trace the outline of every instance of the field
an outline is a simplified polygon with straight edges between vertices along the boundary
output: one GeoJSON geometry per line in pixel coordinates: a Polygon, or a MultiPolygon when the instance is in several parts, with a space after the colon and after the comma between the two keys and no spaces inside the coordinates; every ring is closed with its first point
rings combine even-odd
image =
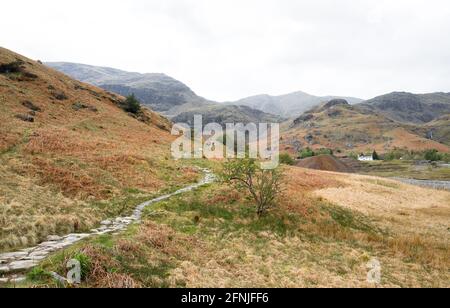
{"type": "Polygon", "coordinates": [[[261,219],[257,219],[252,205],[244,194],[222,185],[212,184],[197,191],[169,199],[147,209],[142,225],[136,225],[121,235],[100,237],[83,243],[55,255],[29,274],[27,282],[21,286],[50,287],[58,286],[46,275],[49,270],[65,274],[65,262],[70,258],[84,256],[86,273],[82,287],[266,287],[375,287],[367,281],[367,263],[376,257],[382,264],[382,278],[380,287],[449,287],[450,249],[448,238],[448,222],[450,218],[450,193],[419,188],[376,177],[330,173],[291,167],[286,172],[285,196],[280,199],[277,208],[261,219]]]}
{"type": "MultiPolygon", "coordinates": [[[[435,165],[431,164],[420,164],[413,161],[395,160],[393,161],[378,161],[367,163],[353,163],[351,165],[355,172],[363,174],[392,178],[398,177],[399,178],[405,178],[421,180],[427,180],[450,181],[450,168],[442,166],[438,164],[435,165]]],[[[346,164],[349,160],[345,160],[346,164]]]]}

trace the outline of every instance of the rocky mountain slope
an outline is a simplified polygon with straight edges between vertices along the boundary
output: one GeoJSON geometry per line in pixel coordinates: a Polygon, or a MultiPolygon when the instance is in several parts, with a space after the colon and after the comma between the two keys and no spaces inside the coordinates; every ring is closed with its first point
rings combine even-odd
{"type": "Polygon", "coordinates": [[[404,92],[394,92],[389,94],[383,95],[364,102],[361,106],[378,112],[393,120],[401,122],[419,124],[428,123],[440,117],[445,114],[450,114],[450,93],[415,94],[404,92]]]}
{"type": "Polygon", "coordinates": [[[171,122],[154,112],[144,108],[139,114],[129,114],[123,110],[123,97],[73,79],[46,66],[5,49],[0,49],[0,251],[32,245],[46,239],[47,235],[55,235],[86,231],[94,227],[102,220],[109,217],[128,215],[141,198],[148,200],[148,196],[171,187],[196,180],[197,172],[170,160],[170,144],[175,138],[170,134],[171,122]]]}
{"type": "Polygon", "coordinates": [[[81,64],[61,62],[55,63],[46,63],[46,64],[78,80],[95,85],[112,92],[125,96],[129,95],[134,93],[139,100],[145,105],[156,111],[161,113],[170,118],[174,118],[174,121],[186,120],[195,114],[201,114],[205,119],[218,120],[222,119],[229,122],[218,121],[222,124],[230,122],[238,123],[242,120],[256,122],[265,122],[272,119],[281,120],[281,117],[273,116],[260,111],[249,108],[242,108],[232,107],[207,100],[197,95],[187,86],[181,82],[163,74],[144,74],[128,72],[111,68],[93,66],[81,64]]]}
{"type": "Polygon", "coordinates": [[[129,72],[111,68],[72,63],[60,62],[46,63],[45,64],[70,76],[75,79],[95,85],[112,92],[125,96],[134,93],[139,100],[145,105],[156,111],[170,116],[177,113],[174,109],[186,104],[192,105],[197,107],[211,103],[197,95],[187,86],[179,81],[164,74],[144,74],[129,72]]]}
{"type": "Polygon", "coordinates": [[[333,100],[308,111],[301,116],[284,124],[283,142],[286,149],[294,153],[305,147],[318,148],[330,148],[343,153],[360,153],[365,152],[370,153],[374,150],[383,153],[395,148],[406,148],[414,150],[437,149],[444,152],[449,152],[449,146],[426,135],[430,128],[415,124],[406,124],[392,120],[382,114],[359,105],[351,105],[344,100],[333,100]]]}
{"type": "Polygon", "coordinates": [[[334,97],[330,96],[322,97],[314,96],[301,91],[279,96],[259,95],[246,98],[229,104],[245,106],[260,110],[264,112],[273,114],[288,118],[300,115],[311,108],[335,98],[341,98],[345,99],[352,104],[356,104],[362,102],[362,100],[357,98],[343,97],[334,97]]]}
{"type": "Polygon", "coordinates": [[[231,105],[227,106],[219,105],[216,105],[208,107],[195,108],[188,112],[184,112],[173,118],[172,120],[177,123],[186,123],[193,125],[194,115],[201,114],[203,117],[203,123],[217,123],[221,124],[232,123],[278,123],[284,120],[282,117],[270,114],[244,106],[239,106],[231,105]]]}

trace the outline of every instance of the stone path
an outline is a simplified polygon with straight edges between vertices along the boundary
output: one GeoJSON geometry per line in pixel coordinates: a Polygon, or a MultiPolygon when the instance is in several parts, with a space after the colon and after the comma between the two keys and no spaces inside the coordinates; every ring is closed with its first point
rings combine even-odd
{"type": "Polygon", "coordinates": [[[70,234],[61,237],[57,236],[49,236],[46,241],[35,247],[25,249],[15,252],[0,254],[0,283],[17,283],[22,282],[25,278],[17,274],[36,267],[40,262],[51,254],[59,250],[66,248],[83,239],[90,237],[104,234],[115,233],[125,230],[131,224],[140,221],[144,209],[151,205],[170,198],[176,195],[182,194],[196,189],[207,184],[212,183],[215,179],[214,173],[207,169],[200,169],[206,174],[200,182],[174,192],[148,201],[138,205],[131,216],[125,217],[120,217],[113,219],[102,221],[100,228],[92,229],[89,233],[77,234],[70,234]]]}

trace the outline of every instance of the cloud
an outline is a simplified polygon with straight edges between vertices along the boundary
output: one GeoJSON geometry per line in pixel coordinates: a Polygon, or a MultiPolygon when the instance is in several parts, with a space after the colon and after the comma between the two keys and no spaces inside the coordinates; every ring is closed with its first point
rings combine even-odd
{"type": "Polygon", "coordinates": [[[279,94],[300,90],[320,95],[332,94],[356,96],[366,98],[396,90],[419,92],[450,91],[450,41],[447,37],[450,32],[450,4],[443,0],[359,0],[276,0],[168,0],[162,1],[74,0],[58,1],[50,0],[36,1],[16,0],[3,3],[2,10],[0,41],[3,46],[33,58],[49,61],[69,61],[108,66],[140,72],[164,72],[188,84],[200,95],[219,101],[232,100],[254,94],[264,93],[279,94]]]}

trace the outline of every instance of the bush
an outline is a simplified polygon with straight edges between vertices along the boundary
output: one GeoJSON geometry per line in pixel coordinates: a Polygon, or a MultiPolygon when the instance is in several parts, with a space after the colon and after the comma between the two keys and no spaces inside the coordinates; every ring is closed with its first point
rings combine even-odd
{"type": "Polygon", "coordinates": [[[82,253],[78,253],[72,258],[76,260],[80,263],[81,275],[81,279],[86,279],[90,272],[91,268],[91,263],[90,259],[86,254],[82,253]]]}
{"type": "Polygon", "coordinates": [[[334,153],[332,149],[324,148],[318,150],[314,153],[315,155],[313,156],[324,155],[333,155],[334,153]]]}
{"type": "Polygon", "coordinates": [[[311,148],[307,147],[307,148],[302,150],[300,153],[299,158],[302,159],[311,157],[315,156],[315,154],[313,150],[311,148]]]}
{"type": "Polygon", "coordinates": [[[281,154],[280,155],[280,162],[281,164],[290,165],[295,165],[295,161],[289,154],[285,153],[281,154]]]}
{"type": "Polygon", "coordinates": [[[380,157],[376,151],[374,151],[372,155],[373,159],[376,160],[380,160],[380,157]]]}
{"type": "Polygon", "coordinates": [[[425,160],[434,161],[438,161],[442,160],[443,155],[440,154],[437,150],[433,149],[434,150],[428,150],[426,151],[424,156],[425,160]]]}
{"type": "Polygon", "coordinates": [[[135,96],[136,95],[132,94],[126,98],[125,103],[125,111],[135,114],[137,114],[141,109],[141,104],[135,96]]]}
{"type": "Polygon", "coordinates": [[[223,170],[220,176],[223,182],[234,186],[238,190],[246,190],[255,201],[258,218],[262,216],[275,205],[275,201],[282,191],[281,185],[282,179],[282,172],[278,169],[266,170],[261,168],[255,159],[234,159],[236,160],[231,160],[224,164],[223,170]]]}

